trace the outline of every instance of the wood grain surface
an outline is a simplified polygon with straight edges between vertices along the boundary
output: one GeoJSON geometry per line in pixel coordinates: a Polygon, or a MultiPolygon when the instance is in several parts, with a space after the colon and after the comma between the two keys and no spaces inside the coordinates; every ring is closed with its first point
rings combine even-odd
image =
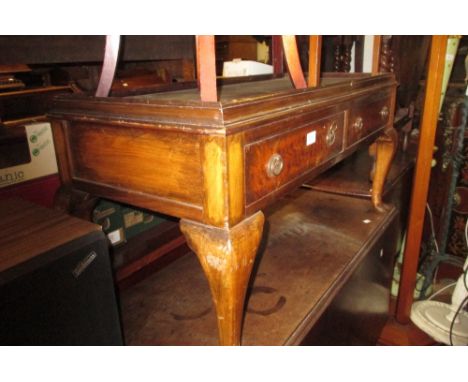
{"type": "Polygon", "coordinates": [[[0,272],[13,268],[26,262],[41,254],[81,237],[91,232],[101,232],[101,226],[69,216],[55,210],[50,209],[19,199],[0,200],[0,272]]]}
{"type": "Polygon", "coordinates": [[[235,225],[243,219],[296,187],[301,178],[313,176],[349,155],[361,145],[366,145],[393,121],[391,95],[395,85],[392,75],[324,76],[323,86],[298,92],[292,89],[286,78],[240,84],[222,85],[219,103],[207,104],[191,98],[192,91],[187,90],[119,99],[111,97],[106,99],[79,97],[57,99],[51,115],[56,122],[54,126],[59,165],[64,183],[91,193],[183,218],[194,220],[219,227],[235,225]],[[286,157],[284,171],[275,179],[265,179],[265,166],[276,149],[286,157]],[[333,118],[337,124],[332,146],[325,147],[326,138],[333,118]],[[352,132],[354,117],[362,116],[364,126],[359,136],[352,132]],[[307,133],[316,130],[316,143],[307,145],[307,133]],[[381,111],[385,106],[389,111],[383,118],[381,111]],[[348,147],[342,152],[343,143],[348,147]]]}

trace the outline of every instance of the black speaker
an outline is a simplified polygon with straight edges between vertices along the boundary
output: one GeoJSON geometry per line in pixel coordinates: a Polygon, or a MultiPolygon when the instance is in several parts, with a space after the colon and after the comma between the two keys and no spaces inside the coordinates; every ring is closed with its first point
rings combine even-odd
{"type": "MultiPolygon", "coordinates": [[[[19,208],[23,208],[15,222],[16,230],[4,220],[4,225],[9,227],[10,235],[0,239],[0,345],[122,345],[123,341],[110,261],[107,242],[103,233],[93,224],[70,217],[62,216],[58,212],[49,210],[19,201],[19,208]],[[31,215],[30,210],[40,211],[31,215]],[[38,221],[38,216],[42,216],[44,220],[38,221]]],[[[2,220],[0,216],[0,231],[2,227],[2,220]]]]}

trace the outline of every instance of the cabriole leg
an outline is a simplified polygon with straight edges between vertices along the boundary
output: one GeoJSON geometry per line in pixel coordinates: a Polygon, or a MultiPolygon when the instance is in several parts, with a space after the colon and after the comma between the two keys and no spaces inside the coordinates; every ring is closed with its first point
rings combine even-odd
{"type": "Polygon", "coordinates": [[[375,157],[374,167],[371,176],[373,178],[372,191],[371,196],[373,205],[378,211],[382,212],[387,209],[382,200],[382,196],[386,179],[393,159],[397,149],[398,137],[396,130],[392,127],[389,127],[374,143],[370,149],[370,154],[375,157]]]}
{"type": "Polygon", "coordinates": [[[264,216],[262,212],[258,212],[231,228],[219,228],[181,219],[180,227],[187,240],[188,244],[198,257],[209,283],[218,321],[219,341],[221,345],[240,345],[241,329],[243,319],[245,294],[259,243],[263,233],[264,216]]]}

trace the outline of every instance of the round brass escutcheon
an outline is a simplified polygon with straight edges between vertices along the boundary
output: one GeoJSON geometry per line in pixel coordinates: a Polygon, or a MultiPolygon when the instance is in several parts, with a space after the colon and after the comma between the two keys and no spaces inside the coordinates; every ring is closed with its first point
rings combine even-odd
{"type": "Polygon", "coordinates": [[[363,119],[361,117],[357,117],[353,125],[354,128],[357,133],[360,133],[363,127],[363,119]]]}
{"type": "Polygon", "coordinates": [[[284,165],[283,158],[278,154],[273,154],[269,159],[266,168],[266,170],[268,177],[273,177],[277,176],[282,172],[284,165]]]}
{"type": "Polygon", "coordinates": [[[327,132],[326,139],[326,143],[328,147],[332,146],[334,143],[336,139],[336,132],[338,127],[336,121],[334,121],[329,127],[327,132]]]}
{"type": "Polygon", "coordinates": [[[389,113],[389,110],[387,106],[385,106],[381,109],[380,114],[381,117],[383,121],[384,120],[388,117],[389,113]]]}

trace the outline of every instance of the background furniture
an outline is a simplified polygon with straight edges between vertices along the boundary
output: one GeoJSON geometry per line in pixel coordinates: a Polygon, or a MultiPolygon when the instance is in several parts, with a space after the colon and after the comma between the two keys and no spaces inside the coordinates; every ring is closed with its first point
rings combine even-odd
{"type": "Polygon", "coordinates": [[[41,125],[37,129],[31,126],[25,127],[32,124],[47,121],[45,113],[50,106],[50,101],[53,96],[60,94],[69,94],[78,90],[72,85],[54,86],[48,84],[44,77],[32,71],[27,65],[0,65],[0,77],[4,75],[6,84],[14,84],[14,86],[0,88],[0,168],[1,172],[0,191],[0,199],[17,196],[48,207],[52,207],[54,196],[60,185],[50,129],[50,126],[41,125]],[[36,130],[41,131],[39,138],[34,133],[28,138],[29,133],[36,130]],[[48,154],[44,154],[43,150],[47,147],[48,154]],[[27,169],[18,166],[31,166],[27,169]],[[37,157],[33,154],[37,151],[37,157]],[[49,134],[49,139],[45,138],[49,134]],[[33,159],[36,163],[32,164],[33,159]]]}

